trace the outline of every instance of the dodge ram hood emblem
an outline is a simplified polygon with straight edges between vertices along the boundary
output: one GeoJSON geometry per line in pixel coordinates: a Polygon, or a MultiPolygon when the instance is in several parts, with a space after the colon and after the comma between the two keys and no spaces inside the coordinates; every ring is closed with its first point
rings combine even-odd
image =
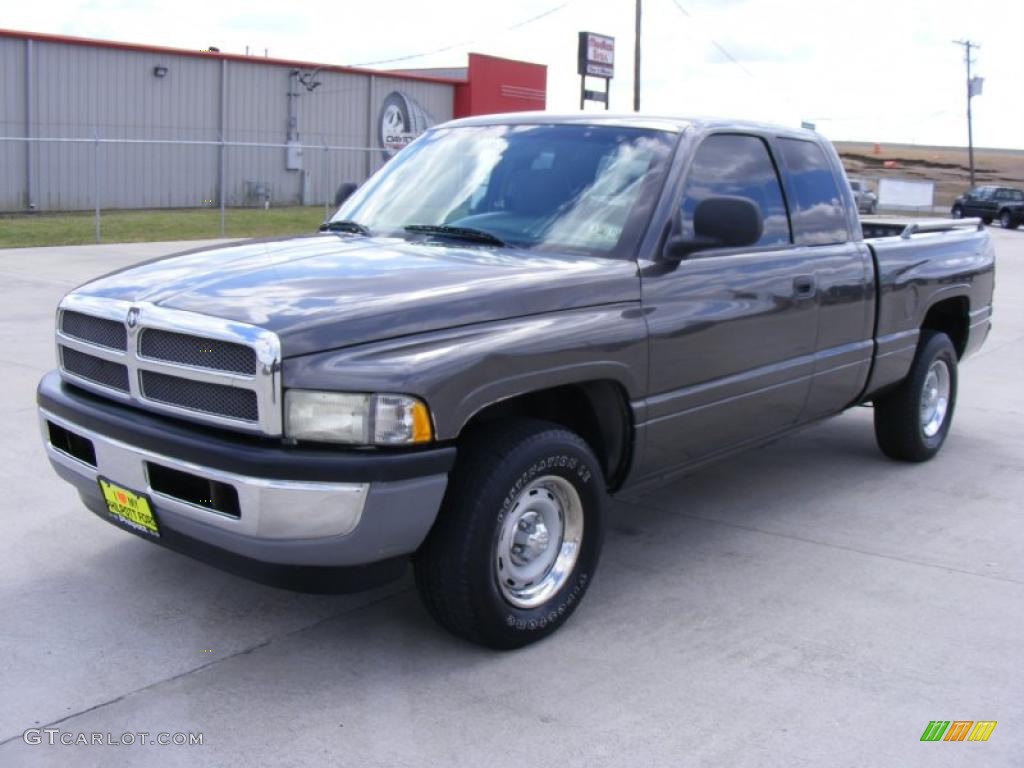
{"type": "Polygon", "coordinates": [[[140,314],[140,309],[137,307],[131,307],[128,311],[126,319],[126,324],[129,329],[134,329],[138,325],[140,314]]]}

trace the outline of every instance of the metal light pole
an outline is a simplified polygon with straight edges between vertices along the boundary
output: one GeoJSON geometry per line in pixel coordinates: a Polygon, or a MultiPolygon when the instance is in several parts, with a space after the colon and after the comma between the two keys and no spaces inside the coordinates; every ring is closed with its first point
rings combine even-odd
{"type": "Polygon", "coordinates": [[[634,102],[633,107],[635,112],[640,112],[640,81],[641,59],[641,22],[642,0],[636,0],[635,7],[635,34],[634,57],[634,102]]]}
{"type": "Polygon", "coordinates": [[[972,121],[971,100],[974,95],[975,87],[971,72],[971,48],[977,49],[982,47],[969,40],[952,41],[956,44],[963,46],[965,50],[967,97],[968,148],[969,154],[970,185],[973,189],[975,185],[975,168],[973,146],[973,132],[972,121]]]}

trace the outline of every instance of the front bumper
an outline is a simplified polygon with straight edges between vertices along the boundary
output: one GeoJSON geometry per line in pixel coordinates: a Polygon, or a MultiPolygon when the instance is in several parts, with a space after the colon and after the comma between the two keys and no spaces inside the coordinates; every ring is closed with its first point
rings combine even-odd
{"type": "Polygon", "coordinates": [[[87,507],[112,523],[98,485],[98,476],[149,497],[161,530],[158,542],[229,570],[245,572],[250,565],[258,573],[245,573],[267,582],[257,571],[284,571],[298,577],[297,568],[317,569],[360,566],[400,559],[416,550],[435,521],[456,451],[451,446],[411,452],[355,451],[286,447],[275,441],[238,435],[186,424],[110,402],[64,383],[55,371],[42,378],[38,389],[39,419],[46,452],[57,474],[75,486],[87,507]],[[216,493],[237,499],[226,510],[195,502],[194,486],[207,481],[216,493]]]}

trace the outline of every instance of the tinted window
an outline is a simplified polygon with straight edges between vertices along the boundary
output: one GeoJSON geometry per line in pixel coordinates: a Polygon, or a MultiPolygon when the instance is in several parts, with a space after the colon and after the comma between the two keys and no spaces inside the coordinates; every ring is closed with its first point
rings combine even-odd
{"type": "Polygon", "coordinates": [[[1008,190],[1008,199],[1015,201],[1024,201],[1024,193],[1020,190],[1008,190]]]}
{"type": "Polygon", "coordinates": [[[766,146],[761,139],[751,136],[719,134],[711,136],[701,143],[694,157],[684,189],[681,207],[682,233],[685,238],[693,237],[693,214],[699,202],[709,197],[720,196],[735,196],[747,198],[758,206],[764,219],[764,232],[758,244],[763,246],[790,243],[790,231],[778,175],[766,146]]]}
{"type": "Polygon", "coordinates": [[[823,151],[816,143],[800,140],[782,139],[780,143],[785,164],[791,179],[795,199],[791,201],[795,239],[798,244],[815,245],[846,242],[849,238],[845,212],[832,169],[823,151]]]}

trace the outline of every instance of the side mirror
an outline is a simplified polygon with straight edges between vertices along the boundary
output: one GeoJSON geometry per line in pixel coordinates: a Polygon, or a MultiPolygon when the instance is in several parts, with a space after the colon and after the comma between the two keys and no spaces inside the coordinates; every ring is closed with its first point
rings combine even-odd
{"type": "Polygon", "coordinates": [[[694,237],[683,238],[677,212],[663,255],[666,260],[678,261],[697,251],[713,248],[743,247],[756,244],[762,236],[764,227],[763,220],[759,207],[750,198],[726,196],[708,198],[698,203],[694,213],[694,237]]]}
{"type": "Polygon", "coordinates": [[[340,185],[337,190],[335,195],[334,202],[335,207],[339,207],[355,192],[358,187],[358,185],[352,182],[345,182],[340,185]]]}

